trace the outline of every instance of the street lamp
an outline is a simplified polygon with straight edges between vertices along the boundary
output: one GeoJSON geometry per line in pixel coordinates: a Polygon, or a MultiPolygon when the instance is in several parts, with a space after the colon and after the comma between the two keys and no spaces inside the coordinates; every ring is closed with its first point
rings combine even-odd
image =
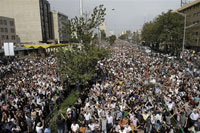
{"type": "Polygon", "coordinates": [[[190,26],[186,26],[187,16],[186,14],[176,11],[173,13],[176,13],[184,17],[184,27],[183,40],[182,50],[182,54],[184,54],[185,43],[186,33],[186,29],[190,28],[196,25],[197,23],[189,25],[190,26]]]}
{"type": "Polygon", "coordinates": [[[80,17],[83,17],[83,2],[84,1],[80,0],[80,17]]]}

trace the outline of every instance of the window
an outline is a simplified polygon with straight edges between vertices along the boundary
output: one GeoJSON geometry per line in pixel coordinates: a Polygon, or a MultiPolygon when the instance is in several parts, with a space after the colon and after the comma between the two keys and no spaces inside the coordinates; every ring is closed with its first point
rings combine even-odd
{"type": "Polygon", "coordinates": [[[9,40],[9,36],[7,35],[6,34],[6,39],[9,40]]]}
{"type": "Polygon", "coordinates": [[[4,28],[0,28],[2,29],[0,31],[3,32],[4,32],[4,28]]]}
{"type": "Polygon", "coordinates": [[[7,33],[8,31],[8,29],[6,27],[4,31],[7,33]]]}
{"type": "Polygon", "coordinates": [[[15,29],[13,28],[11,28],[11,33],[15,33],[15,29]]]}
{"type": "Polygon", "coordinates": [[[13,40],[15,40],[15,35],[12,35],[11,38],[13,40]]]}
{"type": "Polygon", "coordinates": [[[14,21],[10,21],[10,26],[14,26],[14,21]]]}
{"type": "Polygon", "coordinates": [[[198,35],[198,32],[196,32],[196,35],[198,35]]]}
{"type": "Polygon", "coordinates": [[[3,41],[5,38],[5,36],[3,35],[1,37],[3,41]]]}
{"type": "Polygon", "coordinates": [[[4,21],[4,25],[7,25],[7,21],[5,19],[4,21]]]}
{"type": "Polygon", "coordinates": [[[3,23],[2,19],[1,21],[0,19],[0,25],[4,24],[3,23]]]}

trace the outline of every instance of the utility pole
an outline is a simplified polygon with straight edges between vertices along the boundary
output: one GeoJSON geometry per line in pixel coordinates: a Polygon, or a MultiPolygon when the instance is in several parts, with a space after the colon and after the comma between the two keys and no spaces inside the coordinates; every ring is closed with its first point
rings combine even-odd
{"type": "Polygon", "coordinates": [[[186,1],[188,0],[181,0],[181,7],[182,7],[189,2],[186,1]]]}
{"type": "Polygon", "coordinates": [[[80,17],[83,17],[83,2],[84,1],[80,0],[80,17]]]}

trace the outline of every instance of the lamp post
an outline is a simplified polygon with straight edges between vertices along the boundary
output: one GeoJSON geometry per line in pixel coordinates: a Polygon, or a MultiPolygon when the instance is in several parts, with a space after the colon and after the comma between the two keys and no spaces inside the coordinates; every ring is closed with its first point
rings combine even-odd
{"type": "Polygon", "coordinates": [[[83,2],[84,1],[80,0],[80,17],[83,17],[83,2]]]}
{"type": "Polygon", "coordinates": [[[182,50],[182,54],[184,54],[185,44],[186,33],[186,29],[190,28],[196,25],[197,23],[192,24],[188,26],[186,24],[187,19],[187,15],[183,13],[181,13],[177,11],[174,12],[184,17],[184,27],[183,40],[182,50]]]}
{"type": "Polygon", "coordinates": [[[182,50],[182,55],[184,53],[185,43],[186,29],[186,24],[187,18],[186,14],[184,14],[176,11],[174,12],[184,17],[184,30],[183,37],[182,50]]]}

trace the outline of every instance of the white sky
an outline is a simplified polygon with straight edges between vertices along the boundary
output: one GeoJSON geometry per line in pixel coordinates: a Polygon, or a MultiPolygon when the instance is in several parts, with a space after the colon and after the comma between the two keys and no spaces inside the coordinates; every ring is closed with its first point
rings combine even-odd
{"type": "MultiPolygon", "coordinates": [[[[107,33],[112,30],[117,35],[122,31],[129,30],[133,31],[139,29],[141,29],[143,24],[148,21],[152,20],[157,16],[163,12],[165,12],[169,10],[170,9],[175,9],[180,8],[180,6],[181,0],[83,0],[83,4],[84,12],[92,12],[92,9],[96,6],[101,5],[99,4],[104,4],[107,10],[106,13],[107,13],[106,18],[106,25],[107,33]],[[115,9],[114,11],[111,9],[115,9]]],[[[51,8],[52,10],[56,10],[65,14],[71,18],[75,16],[79,16],[79,0],[48,0],[51,4],[51,8]]]]}

